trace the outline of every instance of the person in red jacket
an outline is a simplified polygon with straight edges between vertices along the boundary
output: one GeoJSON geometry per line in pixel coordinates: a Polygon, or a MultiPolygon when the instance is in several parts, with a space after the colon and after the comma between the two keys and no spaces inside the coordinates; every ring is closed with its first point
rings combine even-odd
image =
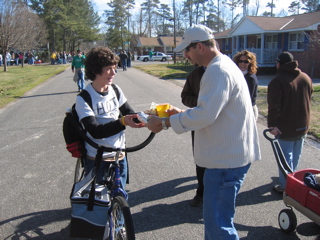
{"type": "MultiPolygon", "coordinates": [[[[284,52],[277,57],[277,72],[275,78],[271,80],[268,86],[268,94],[267,98],[268,104],[268,127],[273,130],[270,132],[275,136],[279,135],[279,142],[287,162],[293,171],[297,169],[302,151],[303,144],[309,128],[310,121],[311,101],[311,97],[313,90],[312,81],[309,76],[298,68],[298,62],[294,60],[292,53],[284,52]]],[[[283,193],[285,188],[286,179],[279,168],[279,185],[274,186],[275,192],[283,193]]]]}

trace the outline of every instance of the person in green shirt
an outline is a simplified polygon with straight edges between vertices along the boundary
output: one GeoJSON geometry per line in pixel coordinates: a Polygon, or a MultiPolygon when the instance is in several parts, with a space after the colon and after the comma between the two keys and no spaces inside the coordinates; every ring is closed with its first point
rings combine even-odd
{"type": "Polygon", "coordinates": [[[81,52],[80,50],[77,50],[77,55],[74,56],[72,62],[72,71],[74,74],[74,79],[73,77],[74,82],[76,82],[78,86],[78,90],[79,92],[83,90],[85,86],[84,77],[84,72],[85,64],[84,66],[85,57],[81,52]]]}

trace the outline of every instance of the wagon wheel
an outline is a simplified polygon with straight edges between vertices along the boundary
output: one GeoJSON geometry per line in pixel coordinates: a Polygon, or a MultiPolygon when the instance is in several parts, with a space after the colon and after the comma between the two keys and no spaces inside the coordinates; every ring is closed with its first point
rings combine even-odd
{"type": "Polygon", "coordinates": [[[282,231],[286,233],[290,233],[294,231],[296,229],[297,225],[297,219],[295,213],[290,209],[285,209],[281,210],[278,216],[278,222],[280,227],[282,231]]]}

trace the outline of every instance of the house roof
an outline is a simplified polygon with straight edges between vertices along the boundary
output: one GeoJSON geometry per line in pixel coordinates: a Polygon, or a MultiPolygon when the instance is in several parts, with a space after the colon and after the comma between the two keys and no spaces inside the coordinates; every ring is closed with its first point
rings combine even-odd
{"type": "Polygon", "coordinates": [[[315,12],[313,13],[309,13],[284,17],[275,17],[253,16],[247,16],[242,18],[234,28],[230,31],[228,35],[230,36],[259,33],[266,32],[279,32],[279,31],[283,32],[297,30],[295,31],[302,30],[317,30],[317,27],[320,23],[320,12],[315,12]]]}
{"type": "Polygon", "coordinates": [[[229,29],[222,32],[216,33],[214,35],[215,38],[223,38],[227,37],[230,32],[232,29],[229,29]]]}
{"type": "Polygon", "coordinates": [[[294,19],[293,20],[291,23],[284,27],[284,30],[289,29],[293,29],[310,28],[308,29],[312,28],[312,30],[316,30],[318,25],[320,24],[320,12],[313,12],[315,13],[301,14],[302,15],[289,16],[294,19]]]}
{"type": "MultiPolygon", "coordinates": [[[[156,46],[174,46],[174,37],[172,36],[162,36],[160,37],[139,37],[137,47],[156,46]]],[[[180,44],[182,40],[182,37],[176,37],[176,45],[180,44]]]]}
{"type": "MultiPolygon", "coordinates": [[[[304,14],[281,17],[248,16],[244,17],[237,23],[237,25],[231,29],[230,29],[214,34],[216,39],[226,38],[235,36],[240,35],[259,34],[267,32],[287,32],[291,31],[312,30],[316,30],[320,24],[320,10],[319,12],[309,13],[304,14]]],[[[139,37],[137,47],[156,46],[174,46],[174,36],[161,36],[159,37],[139,37]]],[[[182,42],[182,37],[176,37],[176,45],[178,45],[182,42]]]]}
{"type": "MultiPolygon", "coordinates": [[[[172,36],[166,36],[164,37],[159,37],[159,39],[162,44],[162,45],[167,46],[174,46],[174,37],[172,36]]],[[[181,43],[182,39],[182,37],[177,37],[176,35],[176,45],[179,45],[181,43]]]]}
{"type": "Polygon", "coordinates": [[[158,38],[154,37],[139,37],[138,40],[137,47],[146,46],[159,46],[160,44],[158,40],[158,38]]]}

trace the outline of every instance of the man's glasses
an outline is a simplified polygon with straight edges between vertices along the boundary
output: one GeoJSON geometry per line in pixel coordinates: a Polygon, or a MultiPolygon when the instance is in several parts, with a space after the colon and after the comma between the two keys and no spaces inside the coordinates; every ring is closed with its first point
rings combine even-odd
{"type": "Polygon", "coordinates": [[[251,63],[247,60],[239,60],[238,63],[244,63],[246,64],[251,63]]]}
{"type": "Polygon", "coordinates": [[[192,43],[190,44],[185,48],[185,52],[189,52],[191,47],[195,48],[193,47],[197,45],[197,43],[192,43]]]}

